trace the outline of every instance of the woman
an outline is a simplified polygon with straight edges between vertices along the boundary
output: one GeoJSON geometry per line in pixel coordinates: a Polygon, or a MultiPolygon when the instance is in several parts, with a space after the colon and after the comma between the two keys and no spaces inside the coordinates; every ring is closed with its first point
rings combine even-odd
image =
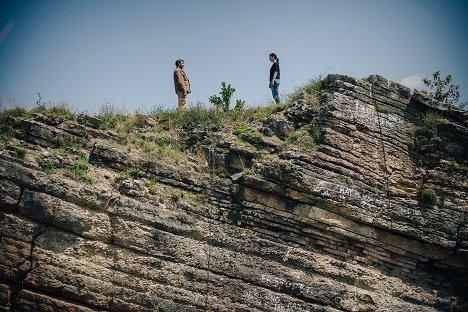
{"type": "Polygon", "coordinates": [[[275,53],[271,53],[270,55],[269,53],[269,60],[273,63],[270,69],[269,83],[269,87],[270,87],[272,91],[272,95],[274,99],[277,104],[280,103],[280,99],[278,91],[278,89],[280,82],[280,74],[279,59],[275,53]]]}

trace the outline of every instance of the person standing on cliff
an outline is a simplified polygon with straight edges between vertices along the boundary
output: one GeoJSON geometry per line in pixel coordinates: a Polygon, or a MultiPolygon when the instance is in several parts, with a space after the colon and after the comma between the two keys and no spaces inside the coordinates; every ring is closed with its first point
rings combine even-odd
{"type": "Polygon", "coordinates": [[[178,106],[177,110],[180,111],[185,110],[187,106],[187,95],[191,92],[190,87],[190,83],[184,71],[183,72],[184,64],[184,60],[179,59],[175,62],[176,68],[174,71],[174,79],[175,91],[178,97],[178,106]]]}
{"type": "Polygon", "coordinates": [[[271,53],[270,55],[269,53],[269,60],[273,63],[270,69],[269,84],[269,88],[271,88],[272,94],[273,97],[276,103],[276,104],[280,103],[280,99],[278,91],[278,89],[280,82],[280,74],[279,59],[275,53],[271,53]]]}

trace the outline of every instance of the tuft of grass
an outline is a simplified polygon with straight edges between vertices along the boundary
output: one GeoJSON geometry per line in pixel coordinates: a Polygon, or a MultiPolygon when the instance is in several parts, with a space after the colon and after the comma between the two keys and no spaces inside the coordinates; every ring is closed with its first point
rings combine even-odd
{"type": "Polygon", "coordinates": [[[429,138],[433,136],[437,133],[437,129],[438,125],[442,122],[442,116],[439,114],[435,112],[428,112],[422,116],[415,130],[415,135],[416,137],[420,136],[429,138]]]}
{"type": "Polygon", "coordinates": [[[293,147],[302,152],[307,153],[316,150],[317,145],[321,144],[323,140],[323,136],[320,129],[318,125],[314,122],[301,128],[297,131],[293,133],[290,137],[288,137],[284,143],[280,145],[280,150],[286,150],[291,147],[293,147]]]}
{"type": "Polygon", "coordinates": [[[65,118],[69,120],[76,120],[77,116],[74,112],[72,112],[71,108],[67,103],[63,103],[63,102],[57,105],[56,105],[51,102],[48,102],[50,103],[40,105],[36,107],[31,110],[31,113],[38,113],[46,115],[50,115],[57,116],[65,118]]]}
{"type": "Polygon", "coordinates": [[[436,203],[437,201],[437,197],[436,193],[433,189],[429,188],[423,188],[420,193],[420,197],[422,202],[428,204],[432,205],[436,203]]]}
{"type": "Polygon", "coordinates": [[[387,106],[379,104],[376,104],[375,106],[375,110],[378,112],[385,114],[387,114],[391,113],[391,111],[387,106]]]}
{"type": "Polygon", "coordinates": [[[234,210],[223,211],[223,218],[225,221],[234,225],[241,225],[242,213],[238,211],[234,210]]]}
{"type": "Polygon", "coordinates": [[[70,168],[65,171],[65,175],[75,180],[80,181],[86,182],[91,184],[94,181],[93,178],[88,175],[89,163],[89,159],[87,156],[83,156],[78,160],[79,161],[70,168]]]}
{"type": "Polygon", "coordinates": [[[47,158],[42,155],[38,155],[40,156],[36,157],[36,163],[46,172],[50,173],[54,171],[58,168],[56,164],[54,162],[47,158]]]}
{"type": "Polygon", "coordinates": [[[261,133],[256,129],[250,126],[246,123],[244,122],[240,122],[235,125],[233,133],[237,136],[242,140],[250,143],[256,145],[254,144],[259,144],[263,142],[263,134],[261,133]]]}
{"type": "Polygon", "coordinates": [[[32,114],[27,110],[20,107],[12,108],[0,111],[0,141],[9,142],[13,136],[13,129],[15,125],[9,118],[29,118],[32,114]]]}
{"type": "Polygon", "coordinates": [[[320,94],[323,89],[324,85],[323,80],[321,76],[310,80],[309,82],[301,86],[295,88],[293,92],[287,95],[287,99],[286,102],[290,104],[300,100],[307,104],[311,105],[313,107],[319,108],[320,104],[320,94]]]}

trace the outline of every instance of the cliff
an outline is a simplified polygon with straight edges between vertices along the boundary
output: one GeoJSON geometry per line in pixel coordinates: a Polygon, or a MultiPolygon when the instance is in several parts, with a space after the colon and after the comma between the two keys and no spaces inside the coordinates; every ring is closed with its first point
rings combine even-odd
{"type": "Polygon", "coordinates": [[[44,107],[34,112],[16,110],[4,111],[1,120],[0,193],[0,311],[369,311],[467,311],[468,290],[468,121],[466,112],[448,108],[419,91],[412,91],[377,75],[361,80],[339,75],[329,75],[324,80],[313,83],[296,92],[296,101],[281,106],[224,113],[195,108],[182,115],[160,111],[150,115],[119,116],[110,112],[97,118],[44,107]]]}

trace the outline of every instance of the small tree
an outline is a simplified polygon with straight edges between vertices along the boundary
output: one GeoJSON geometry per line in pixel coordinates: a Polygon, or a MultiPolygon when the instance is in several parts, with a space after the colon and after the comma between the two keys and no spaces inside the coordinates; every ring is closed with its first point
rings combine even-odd
{"type": "Polygon", "coordinates": [[[460,86],[451,84],[452,79],[452,75],[446,75],[445,79],[441,79],[440,71],[433,72],[433,80],[426,78],[423,79],[423,83],[431,89],[431,94],[436,100],[444,103],[450,106],[458,107],[464,109],[467,103],[459,103],[460,94],[459,93],[460,86]]]}
{"type": "MultiPolygon", "coordinates": [[[[215,107],[220,108],[225,112],[230,110],[231,100],[232,97],[235,91],[236,91],[234,87],[233,89],[229,83],[226,87],[226,82],[222,82],[221,85],[221,89],[220,93],[221,97],[214,95],[209,97],[209,102],[213,104],[215,107]]],[[[236,109],[242,109],[244,104],[244,101],[238,100],[236,102],[236,109]]]]}

